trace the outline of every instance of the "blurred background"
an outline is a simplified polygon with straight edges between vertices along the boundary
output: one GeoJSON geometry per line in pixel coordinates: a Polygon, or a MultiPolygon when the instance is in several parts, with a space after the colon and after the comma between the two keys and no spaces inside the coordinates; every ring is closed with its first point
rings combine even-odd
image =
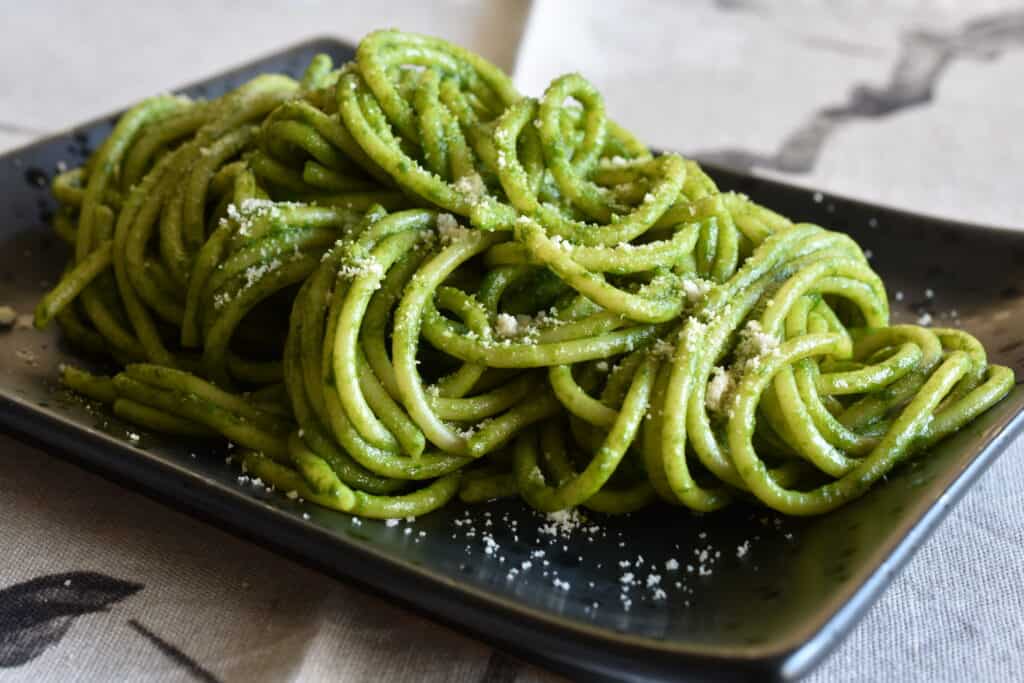
{"type": "MultiPolygon", "coordinates": [[[[173,3],[38,1],[0,4],[0,152],[314,36],[333,36],[354,42],[374,28],[391,27],[439,35],[483,54],[513,75],[523,92],[537,95],[558,74],[579,70],[604,93],[609,113],[652,145],[808,187],[963,221],[1024,229],[1021,183],[1024,172],[1024,3],[992,0],[771,1],[759,0],[627,1],[546,0],[401,2],[179,0],[173,3]]],[[[5,615],[0,608],[0,680],[246,680],[553,681],[558,679],[367,593],[326,578],[0,435],[0,544],[18,550],[18,562],[0,563],[0,584],[5,586],[48,572],[89,569],[130,576],[144,588],[115,608],[124,617],[71,628],[59,646],[15,667],[3,660],[5,615]]],[[[1024,449],[1018,440],[969,494],[844,644],[811,678],[815,681],[916,680],[1024,680],[1024,603],[1019,578],[1024,529],[1017,513],[1024,449]],[[1005,516],[991,522],[990,506],[1000,506],[1005,516]]]]}

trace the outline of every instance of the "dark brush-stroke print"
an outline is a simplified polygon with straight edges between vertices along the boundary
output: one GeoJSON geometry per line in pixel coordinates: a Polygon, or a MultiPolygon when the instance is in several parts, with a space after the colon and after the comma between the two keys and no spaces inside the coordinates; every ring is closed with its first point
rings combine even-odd
{"type": "Polygon", "coordinates": [[[169,659],[195,679],[204,683],[219,683],[217,677],[203,667],[171,643],[162,638],[136,620],[131,618],[128,623],[137,632],[148,640],[169,659]]]}
{"type": "Polygon", "coordinates": [[[759,167],[795,174],[803,174],[813,170],[830,137],[841,127],[853,120],[878,119],[906,109],[924,105],[932,101],[936,87],[951,64],[958,59],[993,60],[1009,50],[1024,47],[1024,12],[1019,10],[991,15],[965,23],[960,29],[951,33],[941,33],[918,30],[906,33],[901,39],[902,47],[887,83],[880,87],[863,84],[854,84],[845,102],[820,108],[786,138],[775,153],[765,154],[742,149],[715,149],[695,152],[695,158],[747,173],[759,167]]]}
{"type": "Polygon", "coordinates": [[[521,667],[519,662],[497,650],[493,650],[489,658],[487,666],[483,674],[480,679],[480,683],[513,683],[518,676],[521,667]]]}
{"type": "Polygon", "coordinates": [[[48,648],[60,642],[76,618],[83,615],[108,610],[111,606],[142,589],[142,584],[122,580],[94,572],[70,572],[42,576],[0,590],[0,667],[18,667],[34,659],[48,648]]]}

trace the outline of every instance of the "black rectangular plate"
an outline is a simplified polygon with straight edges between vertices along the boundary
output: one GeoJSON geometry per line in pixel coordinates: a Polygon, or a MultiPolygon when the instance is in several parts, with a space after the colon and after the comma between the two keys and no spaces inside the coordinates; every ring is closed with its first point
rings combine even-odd
{"type": "MultiPolygon", "coordinates": [[[[759,509],[739,507],[705,517],[666,507],[620,518],[593,518],[598,531],[576,530],[569,539],[549,534],[548,521],[515,500],[467,509],[455,506],[416,521],[390,526],[292,502],[280,495],[242,484],[220,450],[143,433],[134,444],[127,435],[134,430],[61,390],[55,382],[59,363],[86,363],[53,332],[17,329],[0,334],[0,420],[8,429],[122,483],[334,575],[353,580],[528,659],[588,680],[651,680],[697,676],[718,679],[794,679],[806,673],[833,648],[949,510],[1024,424],[1024,388],[1020,387],[975,423],[897,472],[863,498],[834,514],[811,520],[785,519],[759,509]],[[629,609],[620,597],[622,575],[630,571],[641,584],[629,589],[629,609]],[[674,558],[679,570],[665,567],[674,558]]],[[[1024,378],[1024,233],[957,224],[856,202],[710,168],[722,187],[736,189],[789,216],[847,232],[875,254],[873,262],[892,292],[904,293],[893,305],[896,321],[914,320],[927,310],[940,325],[956,322],[982,339],[995,362],[1010,365],[1024,378]]],[[[47,286],[55,283],[68,254],[46,225],[54,206],[46,186],[59,161],[75,165],[111,131],[114,115],[0,157],[0,302],[29,313],[47,286]]],[[[343,61],[352,55],[350,46],[317,39],[185,89],[188,94],[213,97],[264,70],[298,74],[313,54],[322,50],[343,61]]]]}

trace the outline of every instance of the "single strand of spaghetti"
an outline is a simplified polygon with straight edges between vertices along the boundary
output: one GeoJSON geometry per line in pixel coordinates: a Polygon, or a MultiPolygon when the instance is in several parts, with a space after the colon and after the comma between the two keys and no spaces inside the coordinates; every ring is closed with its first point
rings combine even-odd
{"type": "Polygon", "coordinates": [[[756,245],[761,243],[769,234],[792,227],[792,221],[770,210],[751,201],[746,196],[731,192],[722,194],[723,200],[737,227],[747,239],[756,245]]]}
{"type": "Polygon", "coordinates": [[[287,193],[292,195],[288,198],[298,198],[307,194],[309,189],[301,172],[277,160],[261,150],[257,150],[248,155],[246,162],[263,184],[274,189],[275,196],[287,193]]]}
{"type": "Polygon", "coordinates": [[[620,405],[624,400],[629,388],[632,384],[634,376],[644,361],[651,356],[649,348],[645,347],[631,353],[612,366],[605,385],[600,394],[600,400],[605,405],[611,407],[620,405]]]}
{"type": "Polygon", "coordinates": [[[308,486],[317,494],[337,498],[344,495],[348,487],[342,482],[326,460],[309,449],[299,436],[297,432],[293,432],[288,439],[290,462],[301,475],[308,486]]]}
{"type": "Polygon", "coordinates": [[[448,177],[459,178],[469,175],[476,168],[476,157],[474,151],[459,125],[457,118],[442,104],[439,109],[445,129],[449,155],[449,167],[447,173],[448,177]]]}
{"type": "Polygon", "coordinates": [[[966,352],[972,361],[972,369],[950,394],[937,410],[942,411],[946,406],[961,399],[983,382],[988,368],[987,356],[984,348],[978,340],[962,330],[951,328],[932,328],[945,350],[958,350],[966,352]]]}
{"type": "Polygon", "coordinates": [[[112,240],[104,240],[83,260],[78,263],[62,277],[56,286],[41,299],[35,310],[34,323],[37,328],[42,329],[67,306],[76,299],[83,290],[102,272],[110,266],[113,244],[112,240]]]}
{"type": "Polygon", "coordinates": [[[739,262],[739,238],[740,234],[729,212],[722,201],[720,193],[711,200],[711,206],[704,209],[711,211],[716,219],[717,227],[715,257],[709,272],[710,279],[717,282],[725,281],[735,272],[739,262]]]}
{"type": "Polygon", "coordinates": [[[70,210],[80,208],[84,198],[84,189],[83,185],[87,180],[84,167],[77,167],[56,174],[51,182],[50,189],[58,203],[70,210]]]}
{"type": "Polygon", "coordinates": [[[820,394],[841,395],[872,393],[885,387],[899,379],[918,366],[923,355],[920,347],[912,343],[905,343],[892,355],[882,362],[854,371],[826,373],[818,375],[816,379],[816,389],[820,394]]]}
{"type": "Polygon", "coordinates": [[[64,365],[60,370],[62,383],[74,391],[90,398],[106,404],[112,404],[118,397],[112,378],[105,376],[95,375],[74,366],[64,365]]]}
{"type": "Polygon", "coordinates": [[[556,398],[547,390],[539,395],[526,398],[505,412],[480,424],[467,441],[467,450],[470,456],[478,458],[503,447],[520,432],[530,425],[558,414],[562,408],[556,398]]]}
{"type": "MultiPolygon", "coordinates": [[[[627,274],[653,270],[660,267],[670,267],[678,263],[683,256],[692,252],[699,236],[698,224],[687,224],[673,234],[670,239],[638,244],[627,244],[610,247],[605,246],[589,247],[562,242],[558,246],[577,264],[588,271],[617,274],[627,274]]],[[[495,246],[486,255],[485,262],[489,267],[535,264],[542,263],[532,258],[528,247],[519,241],[495,246]]]]}
{"type": "Polygon", "coordinates": [[[339,488],[327,493],[318,491],[310,486],[300,473],[280,463],[251,451],[243,453],[241,462],[243,471],[249,475],[280,491],[296,493],[296,498],[301,498],[327,508],[347,512],[351,511],[356,503],[354,493],[347,487],[339,488]]]}
{"type": "Polygon", "coordinates": [[[609,430],[613,425],[618,415],[617,411],[605,405],[600,401],[589,396],[576,382],[572,375],[572,366],[558,365],[548,369],[548,380],[555,395],[567,411],[596,426],[609,430]]]}
{"type": "Polygon", "coordinates": [[[338,193],[375,190],[378,186],[376,183],[360,178],[346,175],[325,167],[314,161],[309,160],[304,163],[302,173],[302,181],[306,184],[325,191],[338,193]]]}
{"type": "Polygon", "coordinates": [[[245,175],[252,177],[251,171],[247,166],[245,161],[240,159],[226,164],[220,167],[211,179],[209,189],[213,196],[223,196],[232,197],[239,180],[239,177],[245,175]]]}
{"type": "Polygon", "coordinates": [[[508,470],[504,465],[494,471],[488,470],[486,475],[470,476],[475,471],[464,471],[460,485],[459,498],[462,502],[470,504],[486,502],[506,498],[517,497],[519,490],[514,473],[508,470]]]}
{"type": "Polygon", "coordinates": [[[337,271],[338,265],[345,256],[345,250],[336,246],[325,254],[318,269],[304,282],[293,302],[284,359],[286,382],[293,405],[301,400],[324,426],[330,423],[323,395],[325,388],[323,380],[325,350],[324,346],[325,322],[332,311],[331,300],[333,287],[338,284],[337,271]],[[289,370],[290,346],[294,347],[294,374],[289,370]],[[289,381],[289,374],[296,381],[294,387],[289,381]],[[301,393],[302,399],[295,392],[301,393]]]}
{"type": "Polygon", "coordinates": [[[436,317],[426,317],[422,326],[423,335],[431,344],[444,349],[446,353],[462,360],[483,364],[493,368],[533,368],[575,363],[606,358],[633,350],[653,340],[657,335],[660,328],[652,325],[637,325],[590,337],[549,343],[516,342],[507,340],[500,342],[485,342],[462,335],[452,322],[435,313],[436,317]]]}
{"type": "Polygon", "coordinates": [[[120,418],[129,422],[160,433],[189,437],[197,437],[208,438],[218,436],[217,432],[206,426],[126,398],[117,398],[112,405],[113,413],[120,418]]]}
{"type": "Polygon", "coordinates": [[[226,244],[238,226],[232,222],[224,220],[200,249],[194,262],[186,293],[184,310],[181,323],[180,342],[183,347],[198,347],[201,343],[201,336],[199,318],[202,296],[211,275],[220,263],[224,253],[226,244]]]}
{"type": "Polygon", "coordinates": [[[453,472],[437,479],[425,487],[403,495],[379,496],[359,491],[355,492],[356,504],[352,512],[362,517],[377,519],[389,519],[415,517],[427,514],[444,506],[455,497],[459,490],[460,472],[453,472]]]}
{"type": "Polygon", "coordinates": [[[306,193],[296,198],[324,207],[332,207],[359,212],[364,212],[374,205],[380,205],[390,211],[401,211],[415,205],[423,206],[422,202],[414,202],[407,195],[397,191],[384,190],[380,191],[357,191],[334,194],[320,194],[306,193]]]}
{"type": "Polygon", "coordinates": [[[77,239],[77,227],[76,218],[73,214],[71,209],[64,205],[56,211],[53,218],[52,225],[54,231],[60,239],[67,243],[69,246],[73,247],[77,239]]]}
{"type": "Polygon", "coordinates": [[[467,397],[454,398],[429,395],[430,406],[440,419],[464,422],[474,422],[493,416],[506,410],[525,399],[539,384],[537,377],[526,373],[487,392],[467,397]]]}
{"type": "Polygon", "coordinates": [[[593,337],[629,326],[629,322],[616,313],[605,311],[599,311],[587,317],[569,322],[556,322],[550,327],[538,329],[535,334],[531,334],[531,339],[537,343],[552,344],[564,341],[571,341],[593,337]]]}

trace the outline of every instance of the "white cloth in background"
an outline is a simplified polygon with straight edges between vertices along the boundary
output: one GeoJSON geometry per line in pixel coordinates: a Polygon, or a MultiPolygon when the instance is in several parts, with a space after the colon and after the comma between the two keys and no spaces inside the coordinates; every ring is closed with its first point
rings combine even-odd
{"type": "Polygon", "coordinates": [[[578,70],[603,93],[609,114],[650,144],[746,168],[790,182],[930,214],[985,224],[1024,227],[1024,206],[1018,190],[1024,159],[1020,122],[1024,120],[1024,4],[1002,0],[971,2],[890,0],[868,3],[857,0],[770,2],[763,0],[720,0],[716,2],[540,0],[534,5],[517,63],[515,80],[524,92],[539,93],[559,74],[578,70]]]}
{"type": "MultiPolygon", "coordinates": [[[[646,3],[535,1],[519,51],[516,78],[526,93],[539,94],[554,75],[579,69],[604,91],[610,113],[653,144],[689,152],[715,152],[718,160],[769,165],[758,172],[862,198],[974,221],[1024,226],[1024,205],[1015,191],[1024,166],[1019,126],[1024,114],[1021,6],[1003,2],[890,2],[773,3],[745,0],[646,3]],[[815,117],[814,111],[845,107],[851,112],[815,117]],[[895,106],[896,112],[870,117],[859,114],[895,106]],[[804,143],[782,144],[798,130],[804,143]],[[797,174],[771,168],[810,167],[797,174]],[[985,18],[1017,9],[997,22],[985,18]]],[[[558,680],[546,672],[510,661],[470,638],[186,517],[4,436],[0,436],[0,543],[9,558],[0,563],[0,588],[55,575],[36,591],[58,606],[66,591],[85,596],[96,611],[49,626],[68,629],[61,640],[20,666],[5,668],[0,646],[0,681],[199,680],[482,681],[500,683],[558,680]]],[[[100,5],[48,0],[19,5],[0,28],[0,150],[131,103],[152,92],[188,82],[316,34],[356,38],[372,28],[390,26],[445,35],[511,68],[526,11],[525,2],[374,3],[306,0],[294,3],[179,2],[161,9],[118,0],[100,5]]],[[[812,681],[1024,681],[1024,516],[1019,513],[1024,473],[1024,442],[1018,440],[970,492],[842,646],[812,677],[812,681]]]]}

